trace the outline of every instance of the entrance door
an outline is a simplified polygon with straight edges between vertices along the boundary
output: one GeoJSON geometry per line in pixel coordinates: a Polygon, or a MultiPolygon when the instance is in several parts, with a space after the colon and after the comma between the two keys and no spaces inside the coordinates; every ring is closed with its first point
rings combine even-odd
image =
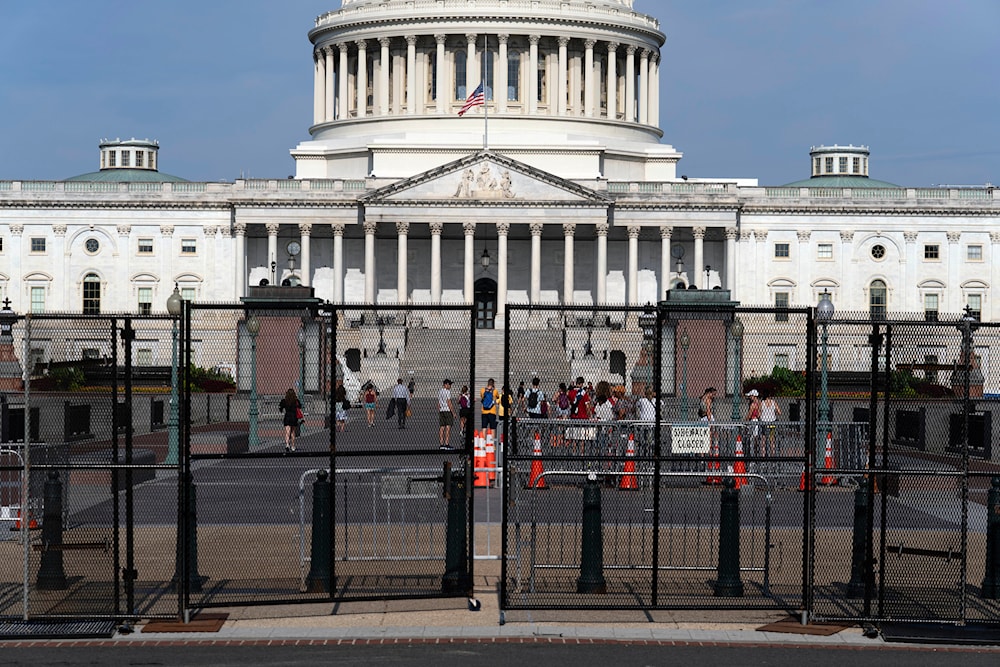
{"type": "Polygon", "coordinates": [[[497,285],[495,281],[489,278],[481,278],[475,282],[476,323],[477,329],[493,329],[495,324],[495,320],[497,300],[497,285]]]}

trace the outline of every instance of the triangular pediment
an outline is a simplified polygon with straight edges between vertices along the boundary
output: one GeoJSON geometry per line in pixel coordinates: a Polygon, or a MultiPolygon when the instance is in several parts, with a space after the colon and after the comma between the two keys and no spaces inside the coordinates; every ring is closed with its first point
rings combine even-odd
{"type": "Polygon", "coordinates": [[[360,199],[366,205],[436,202],[440,204],[517,203],[552,202],[606,205],[609,200],[596,191],[488,150],[484,150],[375,190],[360,199]]]}

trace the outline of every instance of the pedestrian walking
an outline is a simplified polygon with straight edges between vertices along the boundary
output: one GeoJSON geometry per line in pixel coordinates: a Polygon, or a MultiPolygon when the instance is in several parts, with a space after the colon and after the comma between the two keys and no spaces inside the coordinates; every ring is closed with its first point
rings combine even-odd
{"type": "Polygon", "coordinates": [[[304,417],[301,404],[294,390],[289,387],[284,397],[279,403],[279,408],[283,413],[283,420],[285,444],[285,453],[296,450],[295,442],[297,429],[304,417]]]}

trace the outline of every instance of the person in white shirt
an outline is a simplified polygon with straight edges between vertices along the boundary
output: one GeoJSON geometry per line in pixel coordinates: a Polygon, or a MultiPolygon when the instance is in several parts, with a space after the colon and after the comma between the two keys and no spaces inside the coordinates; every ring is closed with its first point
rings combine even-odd
{"type": "Polygon", "coordinates": [[[656,408],[653,401],[654,395],[652,388],[647,387],[645,391],[644,396],[639,399],[636,404],[636,409],[639,420],[645,422],[654,422],[656,417],[656,408]]]}
{"type": "Polygon", "coordinates": [[[526,393],[524,402],[526,407],[526,412],[528,417],[534,419],[540,419],[545,418],[543,411],[543,404],[546,399],[544,392],[540,388],[540,378],[534,377],[531,382],[532,386],[526,393]]]}
{"type": "Polygon", "coordinates": [[[450,450],[454,449],[450,444],[450,431],[454,421],[455,411],[452,403],[451,392],[452,381],[446,378],[438,394],[439,412],[439,439],[440,449],[445,450],[450,450]]]}

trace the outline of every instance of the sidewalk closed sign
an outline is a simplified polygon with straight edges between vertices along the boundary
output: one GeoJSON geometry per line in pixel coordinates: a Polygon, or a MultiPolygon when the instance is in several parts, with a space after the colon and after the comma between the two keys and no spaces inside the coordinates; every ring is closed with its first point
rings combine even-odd
{"type": "Polygon", "coordinates": [[[708,454],[710,450],[710,429],[708,423],[692,425],[676,425],[671,427],[672,444],[671,449],[672,454],[708,454]]]}

